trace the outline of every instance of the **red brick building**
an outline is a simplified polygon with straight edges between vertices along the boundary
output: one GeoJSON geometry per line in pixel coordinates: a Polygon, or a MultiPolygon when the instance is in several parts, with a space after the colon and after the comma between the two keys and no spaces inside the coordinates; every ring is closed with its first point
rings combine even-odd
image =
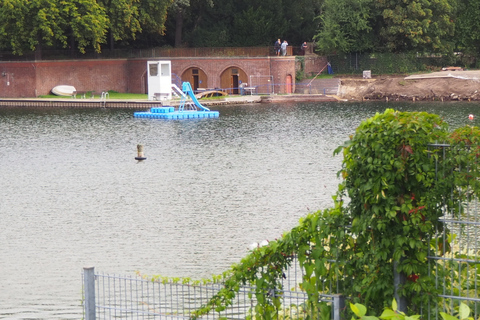
{"type": "MultiPolygon", "coordinates": [[[[226,90],[231,94],[239,93],[238,88],[241,83],[257,87],[258,93],[294,93],[295,89],[296,60],[295,56],[278,57],[274,56],[262,57],[203,57],[187,58],[189,57],[130,59],[93,60],[42,61],[20,62],[0,62],[0,98],[10,98],[33,97],[49,94],[52,88],[58,85],[71,85],[80,91],[92,91],[99,92],[111,90],[128,93],[147,93],[147,60],[170,60],[172,66],[173,82],[189,81],[194,89],[203,88],[220,88],[226,90]]],[[[304,71],[308,73],[319,71],[326,62],[323,58],[313,55],[304,57],[304,71]]]]}

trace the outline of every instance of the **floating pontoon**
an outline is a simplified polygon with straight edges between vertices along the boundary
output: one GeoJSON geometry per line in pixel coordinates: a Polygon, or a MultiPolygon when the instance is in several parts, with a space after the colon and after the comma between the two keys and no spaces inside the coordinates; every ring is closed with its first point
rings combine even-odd
{"type": "Polygon", "coordinates": [[[181,100],[177,111],[171,106],[152,107],[150,111],[142,112],[135,112],[134,117],[138,118],[161,119],[184,119],[207,118],[219,118],[219,111],[212,111],[200,104],[193,91],[189,82],[183,82],[181,91],[176,85],[172,85],[172,90],[180,96],[181,100]]]}

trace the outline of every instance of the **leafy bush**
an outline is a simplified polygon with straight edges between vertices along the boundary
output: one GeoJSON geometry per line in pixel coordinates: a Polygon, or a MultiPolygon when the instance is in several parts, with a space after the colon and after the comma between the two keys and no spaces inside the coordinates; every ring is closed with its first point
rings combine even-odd
{"type": "Polygon", "coordinates": [[[449,287],[460,282],[459,278],[448,278],[441,284],[435,284],[435,276],[441,277],[451,271],[449,263],[438,262],[434,272],[430,272],[427,256],[431,249],[443,254],[453,249],[434,237],[446,227],[438,220],[446,210],[457,215],[462,213],[463,204],[478,196],[480,192],[480,170],[477,160],[479,154],[480,130],[475,127],[464,127],[450,133],[447,125],[439,116],[422,112],[400,112],[389,109],[361,123],[350,140],[336,150],[336,154],[342,152],[344,157],[342,168],[339,172],[343,179],[335,196],[334,207],[306,215],[290,232],[264,246],[256,248],[238,264],[232,266],[223,288],[209,302],[195,313],[195,318],[214,310],[223,310],[232,300],[241,284],[254,284],[257,303],[252,317],[269,320],[275,317],[282,308],[280,297],[264,295],[271,288],[282,288],[281,278],[296,256],[304,274],[299,287],[309,295],[306,307],[312,318],[321,317],[323,305],[320,298],[321,294],[343,293],[353,303],[361,304],[378,313],[391,303],[386,297],[399,296],[413,312],[427,303],[435,304],[442,285],[449,287]],[[399,275],[402,279],[397,290],[394,284],[394,275],[399,275]],[[443,166],[443,171],[437,172],[438,165],[443,166]],[[446,202],[445,195],[451,195],[446,202]]]}
{"type": "MultiPolygon", "coordinates": [[[[397,303],[395,299],[392,302],[391,308],[386,307],[382,313],[379,317],[367,315],[367,308],[360,304],[350,304],[350,308],[356,317],[361,320],[377,320],[381,319],[388,320],[416,320],[420,318],[420,315],[416,315],[408,316],[397,308],[397,303]]],[[[440,314],[444,320],[473,320],[473,317],[470,317],[470,309],[465,303],[460,303],[457,314],[458,314],[458,317],[448,314],[444,312],[440,312],[440,314]]],[[[351,320],[356,320],[353,316],[351,320]]]]}

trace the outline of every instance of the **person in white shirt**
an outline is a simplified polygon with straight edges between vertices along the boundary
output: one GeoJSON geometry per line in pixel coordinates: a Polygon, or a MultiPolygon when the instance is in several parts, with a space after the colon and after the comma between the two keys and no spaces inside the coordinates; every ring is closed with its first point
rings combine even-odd
{"type": "Polygon", "coordinates": [[[285,56],[286,55],[286,51],[288,44],[286,40],[285,39],[281,45],[282,56],[285,56]]]}

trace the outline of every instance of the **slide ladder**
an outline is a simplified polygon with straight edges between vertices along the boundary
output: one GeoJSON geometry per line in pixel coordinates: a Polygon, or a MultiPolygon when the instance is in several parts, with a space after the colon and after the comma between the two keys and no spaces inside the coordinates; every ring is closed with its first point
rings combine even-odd
{"type": "MultiPolygon", "coordinates": [[[[191,86],[190,82],[183,82],[182,85],[182,91],[181,101],[179,106],[179,110],[183,111],[186,104],[186,100],[188,95],[190,97],[194,105],[195,109],[198,108],[202,110],[203,111],[209,111],[211,110],[207,108],[202,105],[195,96],[195,95],[191,86]]],[[[176,85],[175,86],[175,87],[179,88],[176,85]]]]}
{"type": "Polygon", "coordinates": [[[173,95],[176,95],[174,96],[181,98],[185,98],[186,100],[186,97],[182,90],[175,84],[172,84],[172,91],[173,95]]]}

